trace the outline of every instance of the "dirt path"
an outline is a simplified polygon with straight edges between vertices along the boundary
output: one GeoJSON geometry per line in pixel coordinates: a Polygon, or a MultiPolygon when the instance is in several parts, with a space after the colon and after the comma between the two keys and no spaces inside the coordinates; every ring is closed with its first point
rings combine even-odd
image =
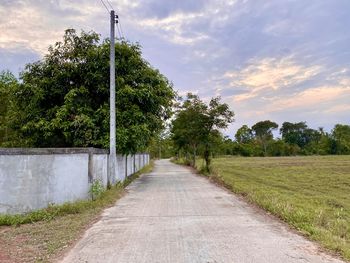
{"type": "Polygon", "coordinates": [[[61,262],[132,262],[136,263],[141,262],[149,263],[160,262],[193,262],[206,263],[223,262],[232,263],[259,262],[274,263],[309,262],[320,263],[341,261],[321,252],[316,245],[291,231],[281,223],[275,220],[247,204],[232,194],[212,184],[205,179],[191,173],[189,169],[173,164],[166,160],[157,161],[154,171],[133,182],[128,188],[129,193],[119,200],[115,206],[106,210],[102,215],[102,219],[95,224],[86,232],[84,236],[61,262]]]}

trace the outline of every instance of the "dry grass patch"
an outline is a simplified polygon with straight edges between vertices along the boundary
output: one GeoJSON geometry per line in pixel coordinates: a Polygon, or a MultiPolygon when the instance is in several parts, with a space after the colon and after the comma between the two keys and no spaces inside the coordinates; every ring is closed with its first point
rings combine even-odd
{"type": "MultiPolygon", "coordinates": [[[[217,158],[213,160],[212,174],[210,176],[213,180],[220,183],[230,190],[243,196],[251,202],[256,204],[285,221],[311,239],[317,241],[325,247],[340,255],[350,261],[350,156],[304,156],[302,157],[227,157],[217,158]]],[[[198,160],[197,166],[204,164],[202,160],[198,160]]]]}

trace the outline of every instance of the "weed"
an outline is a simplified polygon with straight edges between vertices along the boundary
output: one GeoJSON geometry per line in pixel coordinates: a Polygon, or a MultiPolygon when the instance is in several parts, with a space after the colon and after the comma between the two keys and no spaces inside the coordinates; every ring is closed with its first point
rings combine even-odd
{"type": "Polygon", "coordinates": [[[105,190],[102,183],[100,179],[95,179],[92,183],[89,191],[91,195],[92,200],[95,200],[101,196],[101,195],[105,190]]]}

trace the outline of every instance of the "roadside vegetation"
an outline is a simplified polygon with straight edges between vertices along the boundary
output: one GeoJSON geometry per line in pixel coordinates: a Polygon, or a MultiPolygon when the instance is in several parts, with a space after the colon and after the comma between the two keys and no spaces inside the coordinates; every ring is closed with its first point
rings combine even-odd
{"type": "Polygon", "coordinates": [[[331,131],[325,131],[321,126],[316,129],[309,127],[305,121],[296,122],[294,123],[285,121],[280,125],[274,121],[268,120],[259,121],[250,127],[248,125],[244,125],[237,130],[235,134],[231,134],[231,136],[224,136],[221,131],[234,121],[234,113],[226,103],[221,103],[220,97],[212,98],[207,104],[196,95],[189,93],[185,99],[179,98],[173,119],[170,125],[169,132],[160,133],[154,137],[149,148],[153,157],[168,157],[175,156],[178,158],[185,158],[186,162],[194,164],[197,157],[200,156],[206,160],[206,169],[210,170],[210,161],[212,157],[225,155],[255,157],[270,156],[288,156],[331,155],[350,155],[350,124],[336,124],[331,131]]]}
{"type": "MultiPolygon", "coordinates": [[[[27,64],[24,70],[19,74],[20,78],[16,79],[12,73],[7,71],[0,72],[0,147],[86,147],[109,148],[109,55],[110,45],[108,39],[101,41],[100,36],[94,32],[84,32],[78,33],[73,29],[67,29],[61,42],[56,43],[49,47],[46,55],[39,61],[27,64]]],[[[151,66],[142,56],[141,45],[123,41],[115,44],[116,62],[116,124],[117,152],[123,154],[132,154],[138,152],[146,151],[152,138],[162,131],[164,121],[170,118],[174,99],[176,94],[170,81],[156,69],[151,66]]]]}
{"type": "Polygon", "coordinates": [[[205,169],[209,171],[214,148],[221,137],[220,129],[224,129],[228,127],[229,123],[233,122],[234,112],[230,110],[228,104],[222,103],[220,97],[212,98],[208,104],[204,102],[196,95],[188,93],[185,100],[180,99],[178,106],[177,104],[176,117],[172,122],[171,131],[172,139],[177,148],[176,150],[185,152],[186,158],[191,161],[192,166],[195,166],[197,154],[198,155],[202,156],[205,161],[205,169]]]}
{"type": "MultiPolygon", "coordinates": [[[[250,158],[240,157],[222,157],[213,159],[211,178],[232,191],[245,197],[245,199],[257,205],[286,222],[311,239],[317,241],[326,248],[336,252],[349,261],[350,259],[350,156],[304,156],[302,157],[254,157],[250,158]]],[[[197,166],[199,170],[204,163],[203,159],[199,160],[197,166]]],[[[186,160],[178,160],[177,163],[184,163],[186,160]]]]}
{"type": "Polygon", "coordinates": [[[113,205],[124,193],[124,189],[127,185],[141,174],[150,172],[153,167],[153,162],[137,173],[129,177],[122,183],[116,185],[107,190],[102,192],[93,200],[87,200],[59,205],[54,205],[47,208],[22,215],[0,215],[0,262],[6,263],[19,262],[51,262],[63,253],[66,248],[73,244],[88,227],[97,220],[100,214],[104,209],[113,205]]]}
{"type": "Polygon", "coordinates": [[[307,155],[345,155],[350,154],[350,125],[344,124],[336,124],[330,132],[326,132],[322,127],[315,129],[308,127],[307,122],[299,122],[295,123],[287,122],[283,122],[279,130],[278,130],[279,124],[268,120],[258,122],[251,127],[244,125],[238,129],[235,135],[235,140],[233,141],[228,138],[223,139],[221,146],[221,153],[226,154],[248,156],[284,156],[307,155]],[[272,131],[278,131],[280,137],[275,139],[272,131]]]}
{"type": "Polygon", "coordinates": [[[179,102],[179,106],[172,123],[171,132],[167,137],[163,137],[159,142],[163,142],[163,150],[167,155],[174,154],[174,162],[189,165],[196,168],[200,173],[208,175],[214,180],[224,185],[233,192],[243,195],[248,200],[280,218],[303,233],[311,239],[319,241],[323,246],[340,254],[350,260],[350,125],[337,123],[329,134],[321,128],[313,129],[307,126],[306,122],[291,123],[287,122],[282,123],[280,130],[278,124],[269,120],[260,121],[250,127],[245,125],[238,129],[233,140],[223,136],[220,131],[233,121],[233,113],[228,108],[226,104],[220,104],[220,98],[213,98],[208,105],[201,101],[198,96],[188,94],[187,99],[179,102]],[[279,130],[280,138],[274,137],[279,130]]]}
{"type": "MultiPolygon", "coordinates": [[[[280,128],[278,124],[269,120],[258,122],[251,127],[244,125],[238,129],[236,133],[232,135],[232,139],[219,133],[211,143],[211,152],[213,157],[225,155],[254,157],[273,156],[299,156],[322,155],[350,155],[350,124],[336,124],[330,132],[326,132],[323,128],[313,129],[308,126],[305,122],[289,123],[291,122],[283,122],[280,128]]],[[[160,139],[154,149],[160,148],[164,154],[185,158],[190,162],[193,158],[190,144],[186,145],[179,143],[178,135],[176,131],[160,139]]],[[[203,141],[201,141],[197,150],[197,156],[203,155],[203,141]]],[[[186,133],[182,132],[184,139],[186,133]]],[[[184,127],[192,127],[185,124],[184,127]]]]}
{"type": "MultiPolygon", "coordinates": [[[[110,44],[108,39],[101,40],[100,35],[92,31],[79,33],[73,29],[66,29],[62,40],[50,46],[46,54],[38,61],[26,65],[17,78],[9,71],[0,71],[0,147],[88,147],[109,148],[109,64],[110,44]]],[[[173,104],[176,94],[170,81],[142,57],[142,49],[139,44],[122,41],[115,44],[116,62],[116,124],[117,152],[121,154],[131,154],[147,151],[152,140],[162,132],[165,121],[171,117],[173,104]]],[[[104,192],[99,181],[94,182],[90,191],[93,200],[55,205],[23,215],[0,215],[0,262],[37,262],[46,261],[72,242],[87,226],[95,220],[103,209],[113,204],[121,195],[129,179],[121,185],[115,186],[104,192]]]]}

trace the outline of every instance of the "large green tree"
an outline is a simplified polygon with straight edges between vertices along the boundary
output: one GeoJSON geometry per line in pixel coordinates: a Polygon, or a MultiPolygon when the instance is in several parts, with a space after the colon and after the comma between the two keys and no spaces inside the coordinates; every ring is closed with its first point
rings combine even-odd
{"type": "Polygon", "coordinates": [[[306,122],[300,122],[296,123],[284,122],[281,127],[280,130],[280,134],[282,135],[282,139],[286,142],[290,144],[298,145],[301,149],[305,149],[308,145],[309,150],[313,151],[317,150],[315,148],[320,140],[322,135],[321,132],[310,128],[307,126],[306,122]]]}
{"type": "Polygon", "coordinates": [[[209,170],[211,161],[211,154],[221,135],[220,129],[228,128],[227,127],[229,123],[233,122],[234,113],[231,111],[226,103],[221,103],[219,96],[211,99],[208,105],[201,100],[197,95],[188,94],[186,99],[179,108],[177,115],[172,124],[172,131],[174,143],[180,148],[189,149],[193,152],[193,164],[194,166],[197,150],[200,148],[206,164],[206,169],[209,170]]]}
{"type": "Polygon", "coordinates": [[[200,100],[198,96],[193,94],[189,93],[186,100],[183,101],[178,107],[176,117],[172,122],[171,129],[172,138],[176,147],[178,151],[183,150],[186,152],[186,155],[191,154],[192,156],[192,165],[195,166],[196,156],[198,152],[198,148],[202,141],[203,133],[202,129],[204,126],[204,120],[203,115],[207,108],[207,105],[200,100]]]}
{"type": "Polygon", "coordinates": [[[336,124],[333,130],[332,130],[333,148],[333,153],[338,154],[350,154],[350,125],[348,125],[336,124]]]}
{"type": "MultiPolygon", "coordinates": [[[[50,47],[46,56],[40,61],[27,65],[21,75],[22,82],[15,91],[16,99],[13,104],[10,116],[11,126],[17,133],[13,140],[20,138],[21,146],[42,147],[72,147],[81,146],[108,147],[109,143],[109,40],[100,41],[99,35],[93,32],[83,32],[79,35],[74,29],[68,29],[65,33],[63,40],[50,47]]],[[[125,42],[115,44],[116,60],[116,99],[117,151],[121,153],[132,153],[146,148],[149,144],[151,138],[161,130],[163,121],[170,117],[172,104],[175,94],[169,81],[157,70],[151,67],[147,61],[142,58],[140,45],[125,42]]]]}
{"type": "Polygon", "coordinates": [[[235,138],[238,143],[248,143],[252,141],[254,136],[253,135],[253,131],[246,125],[244,125],[238,129],[235,135],[235,138]]]}
{"type": "Polygon", "coordinates": [[[8,119],[10,107],[11,102],[13,98],[13,92],[18,84],[18,82],[14,75],[11,72],[7,71],[4,71],[0,72],[0,146],[2,145],[9,140],[9,136],[10,137],[12,132],[9,126],[9,121],[8,119]]]}
{"type": "Polygon", "coordinates": [[[258,122],[252,126],[252,130],[253,130],[255,136],[262,146],[263,151],[265,156],[267,155],[267,148],[268,142],[272,140],[273,139],[273,135],[272,131],[278,128],[278,124],[269,120],[264,120],[266,121],[262,121],[258,122]]]}

